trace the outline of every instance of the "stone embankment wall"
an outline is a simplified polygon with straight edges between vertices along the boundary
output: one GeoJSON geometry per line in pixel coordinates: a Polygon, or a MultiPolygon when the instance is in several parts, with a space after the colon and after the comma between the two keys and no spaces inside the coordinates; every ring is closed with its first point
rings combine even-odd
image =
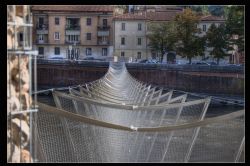
{"type": "MultiPolygon", "coordinates": [[[[242,95],[244,94],[244,71],[243,67],[215,66],[200,66],[184,65],[138,64],[126,64],[129,72],[137,79],[146,83],[154,84],[155,85],[166,88],[170,88],[192,92],[215,93],[227,94],[242,95]]],[[[88,82],[93,81],[102,77],[106,72],[108,68],[108,62],[83,62],[79,63],[67,62],[57,62],[39,61],[38,64],[37,73],[38,87],[42,88],[45,87],[51,87],[49,88],[64,86],[71,86],[81,84],[88,82]]]]}

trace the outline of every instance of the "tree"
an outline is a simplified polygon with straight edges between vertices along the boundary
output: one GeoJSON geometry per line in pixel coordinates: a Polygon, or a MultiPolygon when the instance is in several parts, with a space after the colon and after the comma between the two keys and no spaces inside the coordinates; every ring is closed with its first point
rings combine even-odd
{"type": "Polygon", "coordinates": [[[177,33],[178,42],[176,44],[177,53],[183,57],[184,57],[188,58],[189,62],[191,65],[191,61],[194,56],[202,56],[204,53],[204,46],[205,42],[204,39],[199,37],[198,34],[200,31],[197,26],[199,21],[199,17],[190,9],[185,9],[183,13],[176,15],[175,19],[177,27],[176,29],[177,33]]]}
{"type": "Polygon", "coordinates": [[[129,7],[128,5],[116,5],[116,7],[123,10],[125,12],[123,13],[128,13],[129,7]]]}
{"type": "Polygon", "coordinates": [[[225,31],[225,26],[222,24],[217,27],[216,26],[215,24],[212,24],[208,30],[207,35],[206,33],[207,42],[207,46],[212,48],[211,52],[210,50],[210,55],[213,55],[214,58],[217,58],[217,64],[219,64],[219,60],[223,58],[228,55],[226,51],[227,51],[228,45],[226,36],[225,31]]]}
{"type": "Polygon", "coordinates": [[[192,11],[202,14],[202,6],[198,5],[193,5],[190,7],[192,11]]]}
{"type": "Polygon", "coordinates": [[[167,50],[168,51],[172,51],[174,48],[174,43],[176,42],[175,23],[173,22],[167,22],[163,23],[154,23],[149,25],[150,29],[152,33],[147,35],[147,36],[149,40],[149,46],[150,46],[152,50],[157,51],[161,53],[161,62],[163,61],[163,57],[167,50]]]}
{"type": "Polygon", "coordinates": [[[224,6],[210,5],[209,4],[208,9],[211,15],[218,16],[223,16],[224,14],[224,6]]]}
{"type": "Polygon", "coordinates": [[[226,17],[226,32],[229,39],[229,41],[231,44],[232,46],[233,44],[237,45],[239,50],[244,51],[244,37],[245,39],[244,32],[244,6],[229,6],[230,7],[227,7],[228,13],[226,17]],[[238,37],[234,38],[236,37],[232,37],[236,35],[238,37]]]}

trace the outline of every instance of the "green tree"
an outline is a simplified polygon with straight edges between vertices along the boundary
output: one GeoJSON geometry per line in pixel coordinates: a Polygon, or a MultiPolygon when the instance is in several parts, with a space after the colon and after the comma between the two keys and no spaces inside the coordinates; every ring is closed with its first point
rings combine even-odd
{"type": "Polygon", "coordinates": [[[208,15],[209,14],[208,5],[203,5],[201,6],[203,15],[208,15]]]}
{"type": "Polygon", "coordinates": [[[198,37],[198,33],[200,33],[200,29],[197,26],[199,22],[199,17],[190,9],[185,9],[183,13],[176,15],[175,19],[177,27],[176,29],[177,33],[178,42],[176,44],[176,48],[177,54],[182,55],[180,56],[188,58],[190,64],[191,64],[192,58],[196,56],[200,56],[204,55],[204,43],[205,45],[204,38],[198,37]]]}
{"type": "Polygon", "coordinates": [[[193,11],[198,12],[202,12],[202,6],[198,5],[192,5],[191,8],[193,11]]]}
{"type": "Polygon", "coordinates": [[[210,5],[209,4],[208,9],[211,15],[218,16],[223,16],[224,14],[224,6],[212,5],[210,5]]]}
{"type": "Polygon", "coordinates": [[[161,53],[161,63],[163,59],[163,57],[166,51],[173,51],[174,49],[174,44],[176,41],[175,24],[172,20],[171,22],[159,23],[153,23],[149,25],[149,26],[151,33],[147,35],[147,36],[149,40],[149,47],[153,50],[161,53]]]}
{"type": "Polygon", "coordinates": [[[215,24],[212,24],[208,30],[206,35],[207,41],[207,46],[212,48],[211,52],[210,50],[210,55],[217,59],[217,64],[219,64],[219,60],[224,58],[224,57],[229,55],[227,53],[228,45],[225,30],[225,26],[222,24],[217,27],[216,26],[215,24]]]}
{"type": "Polygon", "coordinates": [[[237,45],[239,50],[244,51],[244,37],[245,39],[244,32],[244,6],[229,6],[228,8],[227,6],[228,13],[226,17],[226,32],[229,39],[230,44],[233,45],[233,44],[237,45]],[[235,38],[234,38],[232,37],[236,35],[239,37],[235,38]]]}
{"type": "Polygon", "coordinates": [[[124,10],[124,13],[128,13],[129,7],[128,5],[116,5],[115,7],[119,8],[120,9],[124,10]]]}

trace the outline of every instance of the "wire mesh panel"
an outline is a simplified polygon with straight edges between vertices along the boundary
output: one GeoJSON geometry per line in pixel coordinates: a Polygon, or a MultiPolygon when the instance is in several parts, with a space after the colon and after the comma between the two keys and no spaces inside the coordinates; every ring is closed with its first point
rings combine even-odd
{"type": "Polygon", "coordinates": [[[241,142],[244,137],[244,118],[243,116],[229,121],[222,121],[209,125],[202,127],[201,128],[192,151],[192,154],[189,161],[192,162],[196,162],[203,161],[207,162],[212,161],[217,162],[234,162],[236,159],[237,153],[239,150],[241,143],[241,142]]]}
{"type": "Polygon", "coordinates": [[[124,64],[120,63],[111,63],[108,71],[104,77],[94,82],[84,86],[79,86],[79,90],[71,88],[68,93],[64,93],[57,91],[52,92],[56,107],[48,106],[40,103],[41,107],[38,118],[37,124],[39,140],[44,156],[41,161],[46,160],[48,162],[56,161],[63,162],[204,162],[225,161],[229,162],[240,161],[244,160],[244,118],[242,118],[243,111],[239,111],[235,114],[233,113],[219,117],[210,118],[206,118],[206,112],[210,102],[210,98],[195,100],[187,100],[187,95],[173,95],[173,91],[163,93],[161,89],[157,90],[157,88],[150,85],[143,84],[129,75],[124,64]],[[234,136],[230,136],[234,131],[234,136]]]}
{"type": "Polygon", "coordinates": [[[139,130],[125,131],[88,124],[49,113],[47,111],[40,109],[38,118],[39,117],[37,122],[39,139],[41,143],[45,156],[47,162],[101,162],[185,162],[189,151],[191,151],[189,162],[211,162],[215,161],[228,162],[234,162],[238,155],[238,160],[241,161],[240,156],[243,154],[239,154],[242,140],[244,137],[244,125],[242,124],[243,118],[237,118],[224,120],[218,123],[211,123],[208,125],[200,127],[200,132],[195,140],[194,134],[196,133],[198,125],[192,127],[169,131],[157,132],[143,132],[139,130]],[[229,135],[231,136],[232,128],[238,128],[237,133],[235,133],[233,137],[222,137],[229,135]],[[67,127],[63,123],[63,119],[66,119],[67,127]],[[193,148],[191,145],[194,139],[195,141],[193,148]],[[66,127],[69,131],[65,130],[66,127]]]}

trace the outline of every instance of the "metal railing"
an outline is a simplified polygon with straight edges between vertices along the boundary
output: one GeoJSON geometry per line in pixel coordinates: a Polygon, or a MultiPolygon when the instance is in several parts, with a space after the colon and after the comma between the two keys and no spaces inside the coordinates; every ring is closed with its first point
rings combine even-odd
{"type": "Polygon", "coordinates": [[[110,30],[110,26],[97,26],[97,30],[100,31],[109,31],[110,30]]]}
{"type": "Polygon", "coordinates": [[[80,30],[80,25],[66,25],[65,28],[65,30],[80,30]]]}
{"type": "Polygon", "coordinates": [[[36,26],[36,29],[39,30],[48,30],[48,24],[39,24],[39,22],[36,26]]]}
{"type": "Polygon", "coordinates": [[[109,45],[111,43],[108,41],[104,41],[98,40],[97,43],[99,45],[109,45]]]}

